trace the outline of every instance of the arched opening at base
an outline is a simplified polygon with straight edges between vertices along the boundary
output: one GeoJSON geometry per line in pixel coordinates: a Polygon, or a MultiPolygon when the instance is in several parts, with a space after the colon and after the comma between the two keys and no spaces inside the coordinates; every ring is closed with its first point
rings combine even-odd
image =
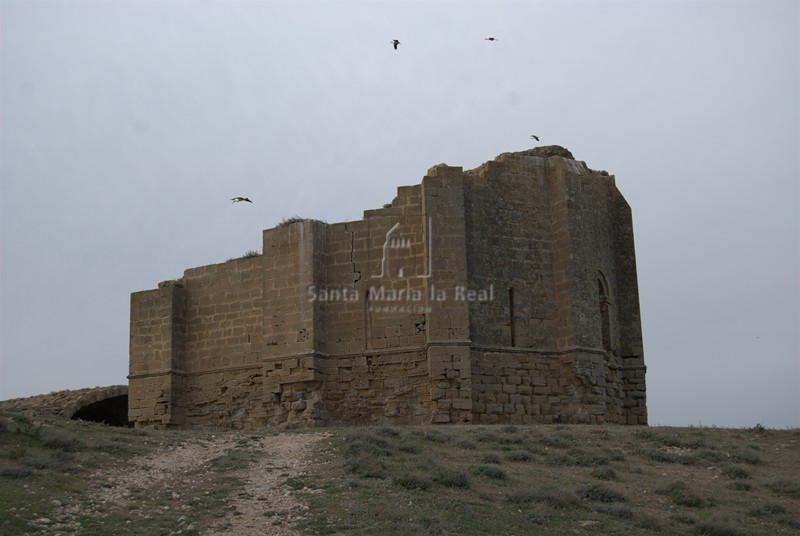
{"type": "Polygon", "coordinates": [[[77,410],[71,417],[71,419],[97,422],[101,422],[112,426],[129,427],[133,425],[128,419],[128,395],[120,395],[103,399],[86,405],[77,410]]]}

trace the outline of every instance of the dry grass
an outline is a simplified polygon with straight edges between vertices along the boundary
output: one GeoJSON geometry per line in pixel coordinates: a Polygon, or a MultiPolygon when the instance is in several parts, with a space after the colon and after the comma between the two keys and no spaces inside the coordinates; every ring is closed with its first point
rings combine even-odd
{"type": "MultiPolygon", "coordinates": [[[[555,425],[529,426],[464,426],[434,427],[386,427],[335,429],[313,454],[315,470],[301,477],[280,479],[283,490],[308,505],[295,528],[303,534],[405,535],[448,534],[707,534],[712,535],[797,534],[800,529],[800,430],[684,428],[655,428],[555,425]]],[[[86,513],[79,521],[85,534],[103,534],[123,526],[127,534],[200,534],[201,528],[230,513],[242,490],[230,472],[243,470],[271,455],[246,439],[206,466],[215,474],[204,476],[203,485],[171,482],[161,495],[133,494],[124,507],[104,512],[91,508],[85,492],[93,486],[93,471],[124,471],[130,457],[153,453],[167,446],[209,437],[205,432],[142,432],[83,422],[48,420],[34,422],[17,414],[0,419],[0,499],[7,514],[0,522],[1,534],[55,534],[56,503],[84,502],[86,513]],[[173,504],[178,494],[193,517],[195,529],[187,530],[173,504]],[[143,516],[153,505],[162,505],[158,516],[143,516]]],[[[274,525],[279,516],[264,503],[263,522],[274,525]]]]}
{"type": "Polygon", "coordinates": [[[561,534],[698,534],[721,535],[758,534],[796,534],[800,525],[800,476],[800,434],[798,430],[687,428],[652,428],[551,425],[547,426],[474,426],[363,428],[337,431],[325,462],[313,478],[325,492],[309,498],[311,516],[300,526],[309,534],[561,534]],[[363,472],[351,471],[342,480],[342,467],[378,464],[381,470],[364,477],[363,472]]]}

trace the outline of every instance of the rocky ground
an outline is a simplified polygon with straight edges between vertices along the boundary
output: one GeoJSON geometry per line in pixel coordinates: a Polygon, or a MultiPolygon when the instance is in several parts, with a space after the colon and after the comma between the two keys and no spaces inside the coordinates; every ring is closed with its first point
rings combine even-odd
{"type": "Polygon", "coordinates": [[[249,433],[243,432],[207,433],[151,432],[138,435],[136,431],[70,421],[67,429],[37,424],[34,433],[23,427],[14,430],[14,420],[6,419],[4,440],[16,435],[23,441],[7,450],[24,466],[37,466],[42,469],[15,479],[10,468],[4,468],[0,484],[8,484],[0,498],[15,496],[2,507],[15,523],[0,528],[2,534],[106,534],[119,531],[129,534],[200,534],[212,536],[235,534],[288,536],[298,534],[293,527],[308,511],[302,496],[321,492],[298,484],[307,474],[323,439],[331,436],[327,432],[283,433],[249,433]],[[128,439],[144,452],[130,456],[117,451],[109,458],[103,451],[123,449],[128,439]],[[24,440],[32,435],[42,438],[47,448],[60,440],[60,446],[44,450],[24,440]],[[92,451],[98,451],[96,461],[92,451]]]}

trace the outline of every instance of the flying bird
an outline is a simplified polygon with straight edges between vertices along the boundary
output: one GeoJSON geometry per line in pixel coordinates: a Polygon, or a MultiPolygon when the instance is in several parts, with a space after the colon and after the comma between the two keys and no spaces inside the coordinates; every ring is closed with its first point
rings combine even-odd
{"type": "Polygon", "coordinates": [[[392,39],[394,40],[390,41],[390,45],[391,43],[396,51],[397,50],[400,43],[400,41],[396,39],[392,39]]]}
{"type": "Polygon", "coordinates": [[[245,197],[240,197],[236,196],[238,197],[231,198],[232,203],[243,202],[253,203],[249,198],[245,197]]]}
{"type": "Polygon", "coordinates": [[[536,135],[531,135],[531,139],[536,139],[534,140],[539,141],[539,137],[536,135]]]}
{"type": "Polygon", "coordinates": [[[498,40],[494,37],[488,37],[484,39],[488,41],[493,41],[498,40]]]}

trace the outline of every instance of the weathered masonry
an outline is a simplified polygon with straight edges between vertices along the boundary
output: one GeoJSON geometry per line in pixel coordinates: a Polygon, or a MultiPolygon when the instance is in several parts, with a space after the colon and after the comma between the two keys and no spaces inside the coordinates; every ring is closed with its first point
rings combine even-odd
{"type": "Polygon", "coordinates": [[[390,206],[365,212],[361,221],[328,224],[313,220],[288,222],[263,232],[263,253],[257,256],[186,270],[182,279],[131,295],[129,418],[138,427],[199,427],[246,428],[356,424],[493,423],[647,423],[645,375],[632,225],[630,208],[606,172],[592,170],[559,146],[503,154],[471,171],[445,165],[432,167],[419,185],[400,187],[390,206]]]}

